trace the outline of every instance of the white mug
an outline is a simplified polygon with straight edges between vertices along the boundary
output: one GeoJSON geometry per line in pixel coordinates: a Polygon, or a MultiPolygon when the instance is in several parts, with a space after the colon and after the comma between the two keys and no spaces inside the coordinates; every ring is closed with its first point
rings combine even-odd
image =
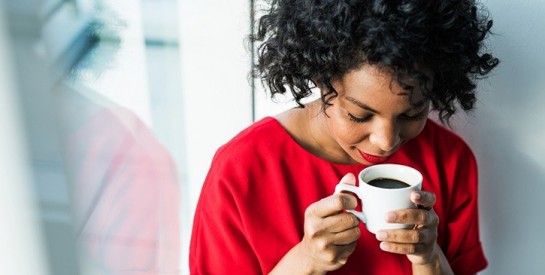
{"type": "Polygon", "coordinates": [[[382,229],[397,229],[410,228],[410,225],[386,222],[385,217],[386,213],[402,209],[415,208],[417,207],[410,199],[411,192],[417,190],[421,190],[422,182],[422,174],[415,169],[407,166],[395,164],[380,164],[366,167],[358,174],[359,186],[354,186],[340,182],[335,189],[335,193],[346,191],[354,193],[361,200],[362,212],[351,210],[347,210],[366,224],[367,230],[375,234],[382,229]],[[384,188],[371,185],[368,182],[381,178],[392,179],[404,182],[408,186],[399,188],[384,188]]]}

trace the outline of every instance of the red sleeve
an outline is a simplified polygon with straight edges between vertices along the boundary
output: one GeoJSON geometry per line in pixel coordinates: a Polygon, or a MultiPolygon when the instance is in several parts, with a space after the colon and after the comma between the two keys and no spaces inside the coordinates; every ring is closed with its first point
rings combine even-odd
{"type": "MultiPolygon", "coordinates": [[[[196,210],[191,241],[189,262],[191,275],[208,274],[255,274],[257,270],[261,270],[257,259],[253,250],[245,236],[245,227],[236,203],[241,199],[235,197],[240,192],[234,192],[233,178],[245,179],[243,177],[233,176],[235,169],[222,158],[220,153],[215,155],[208,175],[204,183],[196,210]]],[[[243,184],[239,182],[237,185],[243,184]]]]}
{"type": "Polygon", "coordinates": [[[448,161],[447,166],[453,168],[449,171],[450,175],[453,179],[454,184],[451,188],[450,200],[446,223],[447,223],[447,231],[449,235],[443,248],[447,258],[455,274],[473,274],[484,269],[488,265],[480,241],[479,232],[478,203],[477,166],[475,158],[468,146],[464,144],[461,150],[460,154],[453,154],[457,156],[448,161]]]}

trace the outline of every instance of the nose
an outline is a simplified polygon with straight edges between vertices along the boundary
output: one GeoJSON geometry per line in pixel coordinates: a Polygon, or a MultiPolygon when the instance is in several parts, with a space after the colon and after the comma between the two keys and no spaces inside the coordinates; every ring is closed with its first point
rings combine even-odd
{"type": "Polygon", "coordinates": [[[395,123],[389,122],[377,122],[370,135],[369,138],[370,143],[384,152],[390,152],[397,146],[400,141],[399,131],[398,127],[395,123]]]}

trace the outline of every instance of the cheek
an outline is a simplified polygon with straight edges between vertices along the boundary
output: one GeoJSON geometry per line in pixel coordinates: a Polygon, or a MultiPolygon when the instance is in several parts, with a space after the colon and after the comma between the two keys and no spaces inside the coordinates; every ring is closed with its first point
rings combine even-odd
{"type": "Polygon", "coordinates": [[[358,127],[358,125],[347,118],[343,117],[342,114],[335,112],[334,114],[332,113],[329,119],[329,127],[333,135],[337,142],[341,145],[349,145],[356,144],[360,142],[364,139],[365,135],[365,131],[363,127],[358,127]]]}

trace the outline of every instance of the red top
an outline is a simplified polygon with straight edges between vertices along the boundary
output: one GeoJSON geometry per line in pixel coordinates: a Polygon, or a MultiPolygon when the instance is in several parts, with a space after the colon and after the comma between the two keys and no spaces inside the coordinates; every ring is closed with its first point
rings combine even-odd
{"type": "MultiPolygon", "coordinates": [[[[320,158],[303,149],[274,118],[268,117],[252,125],[219,149],[214,158],[202,189],[195,216],[189,258],[191,274],[265,274],[271,271],[284,255],[303,238],[304,210],[311,204],[334,193],[335,186],[344,174],[351,172],[356,175],[366,166],[359,164],[335,164],[320,158]]],[[[440,220],[438,231],[438,242],[456,274],[472,274],[484,269],[487,264],[479,239],[477,197],[477,171],[475,158],[469,147],[457,136],[429,119],[422,133],[401,147],[387,162],[407,165],[423,172],[423,189],[435,193],[438,198],[434,208],[440,220]]],[[[374,235],[365,229],[364,224],[359,223],[362,234],[354,251],[345,266],[328,274],[412,274],[411,264],[407,257],[382,251],[374,235]]]]}

